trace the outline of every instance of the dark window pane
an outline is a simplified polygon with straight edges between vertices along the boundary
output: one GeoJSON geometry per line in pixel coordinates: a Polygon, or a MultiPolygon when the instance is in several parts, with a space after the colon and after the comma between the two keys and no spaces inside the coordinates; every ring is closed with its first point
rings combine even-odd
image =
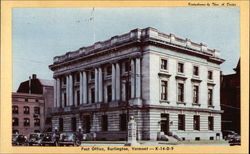
{"type": "Polygon", "coordinates": [[[108,119],[107,115],[102,115],[102,131],[108,131],[108,119]]]}
{"type": "Polygon", "coordinates": [[[200,116],[196,115],[194,115],[193,124],[193,129],[196,130],[200,130],[200,116]]]}
{"type": "Polygon", "coordinates": [[[161,69],[167,70],[167,60],[163,59],[161,61],[161,69]]]}
{"type": "Polygon", "coordinates": [[[185,115],[178,115],[178,130],[185,130],[185,115]]]}
{"type": "Polygon", "coordinates": [[[127,115],[125,114],[121,114],[120,117],[120,131],[126,131],[127,129],[127,115]]]}

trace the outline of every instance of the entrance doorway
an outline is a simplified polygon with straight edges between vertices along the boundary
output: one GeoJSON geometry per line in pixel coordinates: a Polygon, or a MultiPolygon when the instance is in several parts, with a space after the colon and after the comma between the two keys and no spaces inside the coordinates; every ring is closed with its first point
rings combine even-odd
{"type": "Polygon", "coordinates": [[[90,115],[87,115],[83,116],[83,128],[82,126],[84,133],[90,133],[91,125],[91,120],[90,115]]]}
{"type": "Polygon", "coordinates": [[[161,116],[161,131],[164,132],[165,135],[168,135],[169,133],[169,114],[162,113],[161,116]]]}

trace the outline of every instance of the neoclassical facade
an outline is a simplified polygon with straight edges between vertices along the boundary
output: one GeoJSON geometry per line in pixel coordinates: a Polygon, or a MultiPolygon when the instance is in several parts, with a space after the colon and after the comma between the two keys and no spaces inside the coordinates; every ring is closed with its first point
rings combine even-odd
{"type": "Polygon", "coordinates": [[[221,116],[222,112],[220,106],[220,65],[224,60],[219,58],[219,51],[208,49],[206,44],[199,43],[195,43],[187,39],[179,38],[172,34],[168,34],[162,33],[151,27],[143,29],[136,29],[122,35],[113,37],[108,40],[101,42],[96,42],[93,46],[83,47],[73,52],[68,52],[64,55],[54,57],[54,63],[48,67],[54,72],[55,85],[54,89],[54,105],[52,123],[53,129],[57,128],[61,131],[76,131],[80,128],[86,133],[96,133],[96,139],[103,140],[122,140],[126,139],[127,129],[127,120],[129,116],[134,116],[137,123],[137,136],[139,140],[155,140],[159,138],[163,135],[170,136],[183,140],[213,140],[221,138],[221,116]]]}

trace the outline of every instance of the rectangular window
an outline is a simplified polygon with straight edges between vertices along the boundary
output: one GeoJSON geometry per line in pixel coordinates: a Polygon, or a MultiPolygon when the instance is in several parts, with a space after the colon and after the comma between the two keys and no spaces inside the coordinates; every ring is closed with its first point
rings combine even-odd
{"type": "Polygon", "coordinates": [[[109,76],[112,74],[112,66],[110,65],[106,67],[106,75],[109,76]]]}
{"type": "Polygon", "coordinates": [[[35,119],[34,122],[34,126],[40,126],[40,119],[35,119]]]}
{"type": "Polygon", "coordinates": [[[169,62],[165,59],[161,59],[161,69],[166,70],[167,70],[167,62],[169,62]]]}
{"type": "Polygon", "coordinates": [[[184,73],[184,64],[182,63],[178,63],[178,73],[184,73]]]}
{"type": "Polygon", "coordinates": [[[108,131],[108,119],[107,115],[102,115],[102,131],[108,131]]]}
{"type": "Polygon", "coordinates": [[[130,61],[126,61],[128,62],[125,62],[125,72],[127,72],[131,71],[131,68],[130,61]]]}
{"type": "Polygon", "coordinates": [[[63,94],[64,98],[64,106],[67,106],[67,94],[65,93],[63,94]]]}
{"type": "Polygon", "coordinates": [[[208,118],[208,130],[214,130],[214,117],[210,116],[208,118]]]}
{"type": "Polygon", "coordinates": [[[130,98],[131,100],[131,82],[130,81],[126,81],[125,84],[125,98],[127,102],[130,98]]]}
{"type": "Polygon", "coordinates": [[[194,115],[193,120],[193,129],[196,130],[200,130],[200,116],[198,115],[194,115]]]}
{"type": "Polygon", "coordinates": [[[112,87],[113,86],[109,85],[107,87],[107,101],[110,102],[111,102],[112,98],[112,87]]]}
{"type": "Polygon", "coordinates": [[[80,92],[81,91],[77,90],[77,104],[79,107],[80,103],[80,92]]]}
{"type": "Polygon", "coordinates": [[[208,78],[209,80],[213,80],[213,72],[212,71],[208,71],[208,78]]]}
{"type": "Polygon", "coordinates": [[[179,114],[178,117],[178,130],[185,130],[185,115],[179,114]]]}
{"type": "Polygon", "coordinates": [[[91,103],[95,103],[95,88],[92,88],[91,91],[91,103]]]}
{"type": "Polygon", "coordinates": [[[71,130],[74,132],[76,132],[76,123],[77,125],[76,119],[77,118],[73,117],[71,119],[71,130]]]}
{"type": "Polygon", "coordinates": [[[90,80],[95,79],[95,71],[93,69],[90,73],[90,79],[92,79],[90,80]]]}
{"type": "Polygon", "coordinates": [[[64,126],[63,122],[63,118],[59,118],[59,131],[62,132],[63,130],[63,124],[64,126]]]}
{"type": "Polygon", "coordinates": [[[63,85],[66,85],[66,77],[63,77],[63,85]]]}
{"type": "Polygon", "coordinates": [[[80,82],[80,73],[78,73],[80,72],[76,73],[75,77],[75,81],[78,82],[80,82]]]}
{"type": "Polygon", "coordinates": [[[40,107],[34,107],[34,113],[36,114],[40,114],[40,107]]]}
{"type": "Polygon", "coordinates": [[[182,83],[178,83],[178,102],[184,102],[184,84],[182,83]]]}
{"type": "Polygon", "coordinates": [[[213,100],[212,102],[213,98],[213,89],[208,89],[208,105],[211,106],[213,105],[213,100]]]}
{"type": "Polygon", "coordinates": [[[199,76],[199,70],[198,66],[194,66],[193,69],[193,75],[198,76],[199,76]]]}
{"type": "Polygon", "coordinates": [[[127,115],[125,114],[120,114],[120,131],[126,131],[127,129],[127,115]]]}
{"type": "Polygon", "coordinates": [[[161,81],[161,100],[167,100],[167,96],[168,92],[167,87],[168,89],[167,85],[168,87],[168,82],[166,81],[161,81]]]}
{"type": "Polygon", "coordinates": [[[197,85],[193,86],[193,103],[198,104],[199,102],[199,86],[195,86],[197,85]]]}

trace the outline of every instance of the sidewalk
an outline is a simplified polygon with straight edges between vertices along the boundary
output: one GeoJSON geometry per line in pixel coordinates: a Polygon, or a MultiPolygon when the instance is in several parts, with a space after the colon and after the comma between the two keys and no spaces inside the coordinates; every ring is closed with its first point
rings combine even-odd
{"type": "MultiPolygon", "coordinates": [[[[176,142],[158,141],[138,141],[141,145],[142,146],[229,146],[229,143],[226,141],[182,141],[176,142]]],[[[125,146],[123,145],[127,142],[125,141],[83,141],[81,145],[82,146],[125,146]]]]}

